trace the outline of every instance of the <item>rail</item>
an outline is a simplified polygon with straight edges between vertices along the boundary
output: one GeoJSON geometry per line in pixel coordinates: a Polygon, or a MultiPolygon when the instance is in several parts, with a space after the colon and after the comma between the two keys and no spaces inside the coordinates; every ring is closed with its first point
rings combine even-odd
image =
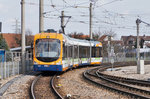
{"type": "Polygon", "coordinates": [[[51,86],[53,90],[58,97],[60,99],[64,99],[56,89],[54,85],[54,80],[56,76],[57,75],[54,75],[51,80],[51,86]]]}
{"type": "Polygon", "coordinates": [[[34,86],[35,84],[41,76],[40,74],[37,78],[36,76],[36,80],[35,78],[31,85],[31,97],[32,99],[36,99],[34,91],[34,86]]]}
{"type": "MultiPolygon", "coordinates": [[[[105,76],[99,74],[99,68],[94,68],[96,69],[91,69],[84,72],[83,74],[84,78],[85,78],[90,81],[107,89],[109,89],[115,91],[119,93],[128,95],[133,98],[138,98],[142,99],[140,98],[145,99],[149,99],[150,91],[148,91],[132,87],[119,82],[113,80],[113,78],[110,79],[105,77],[105,76]],[[106,83],[101,83],[97,81],[93,80],[96,79],[101,80],[101,82],[105,82],[106,83]],[[114,87],[114,85],[117,86],[121,87],[121,89],[116,87],[114,87]],[[89,76],[95,77],[94,79],[89,76]],[[139,95],[139,93],[142,93],[142,95],[139,95]],[[96,72],[93,72],[94,71],[96,72]],[[110,84],[107,84],[108,83],[110,84]]],[[[101,66],[100,69],[103,69],[104,70],[101,66]]],[[[104,67],[105,69],[107,68],[105,67],[104,67]]]]}

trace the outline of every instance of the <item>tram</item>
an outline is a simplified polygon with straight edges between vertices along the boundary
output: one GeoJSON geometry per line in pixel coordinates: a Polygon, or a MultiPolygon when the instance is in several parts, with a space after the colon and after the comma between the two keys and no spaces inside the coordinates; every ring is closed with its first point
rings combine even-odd
{"type": "Polygon", "coordinates": [[[101,64],[102,60],[102,43],[97,41],[93,41],[83,40],[72,38],[64,34],[56,33],[39,33],[34,36],[33,51],[33,64],[34,71],[65,71],[71,68],[77,67],[80,66],[95,64],[101,64]]]}

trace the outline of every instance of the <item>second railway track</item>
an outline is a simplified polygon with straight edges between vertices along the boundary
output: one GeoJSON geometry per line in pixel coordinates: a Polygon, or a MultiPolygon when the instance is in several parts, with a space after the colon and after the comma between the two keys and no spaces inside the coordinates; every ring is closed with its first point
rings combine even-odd
{"type": "MultiPolygon", "coordinates": [[[[134,87],[127,84],[126,83],[129,83],[132,81],[134,82],[131,84],[141,85],[143,84],[145,86],[149,86],[148,82],[140,80],[130,79],[129,79],[125,81],[126,78],[122,78],[122,79],[118,77],[105,76],[104,74],[99,71],[101,71],[105,69],[101,67],[102,68],[97,69],[93,69],[85,71],[84,73],[84,77],[89,80],[96,84],[101,86],[105,88],[119,93],[124,95],[129,96],[133,98],[145,99],[149,99],[150,97],[150,91],[145,90],[134,87]],[[120,80],[124,80],[124,81],[120,81],[120,80]],[[122,82],[127,82],[125,83],[122,82]]],[[[106,70],[106,67],[105,68],[106,70]]]]}

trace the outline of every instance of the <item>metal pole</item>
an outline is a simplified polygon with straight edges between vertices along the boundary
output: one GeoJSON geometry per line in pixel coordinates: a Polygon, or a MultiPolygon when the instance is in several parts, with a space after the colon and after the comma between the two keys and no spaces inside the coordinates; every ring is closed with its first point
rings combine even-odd
{"type": "MultiPolygon", "coordinates": [[[[89,22],[89,30],[90,40],[93,39],[92,34],[92,3],[90,3],[89,13],[90,11],[89,15],[90,13],[89,22]]],[[[92,50],[91,41],[90,43],[90,64],[92,61],[91,57],[92,59],[92,50]]]]}
{"type": "Polygon", "coordinates": [[[61,26],[63,34],[65,34],[64,27],[64,11],[62,11],[61,14],[61,26]]]}
{"type": "Polygon", "coordinates": [[[2,22],[0,22],[0,34],[2,31],[2,22]]]}
{"type": "Polygon", "coordinates": [[[25,73],[25,7],[24,3],[25,5],[25,0],[21,0],[21,26],[22,40],[22,73],[25,73]]]}
{"type": "Polygon", "coordinates": [[[90,13],[89,22],[89,31],[90,39],[93,39],[92,32],[92,3],[90,3],[90,8],[89,9],[90,13]]]}
{"type": "Polygon", "coordinates": [[[108,58],[109,60],[107,61],[111,62],[111,37],[112,36],[108,35],[108,58]]]}
{"type": "Polygon", "coordinates": [[[140,54],[139,41],[139,28],[140,20],[138,19],[136,20],[137,28],[137,72],[139,75],[141,70],[140,61],[140,54]]]}
{"type": "Polygon", "coordinates": [[[139,28],[140,20],[138,19],[136,20],[137,28],[137,61],[141,60],[140,59],[140,52],[139,39],[139,28]]]}
{"type": "Polygon", "coordinates": [[[16,18],[16,31],[14,32],[19,33],[18,28],[18,20],[16,18]]]}
{"type": "MultiPolygon", "coordinates": [[[[5,65],[4,63],[4,69],[3,67],[4,71],[4,78],[6,78],[6,73],[7,69],[6,71],[7,62],[7,60],[5,65]]],[[[6,52],[5,55],[6,56],[6,52]]],[[[7,57],[5,57],[5,58],[6,58],[7,57]]]]}
{"type": "Polygon", "coordinates": [[[12,68],[13,72],[13,77],[15,74],[15,70],[14,61],[13,52],[11,52],[12,62],[13,70],[12,68]]]}
{"type": "Polygon", "coordinates": [[[44,0],[40,0],[39,7],[39,33],[44,32],[44,18],[43,13],[44,9],[43,4],[44,0]]]}

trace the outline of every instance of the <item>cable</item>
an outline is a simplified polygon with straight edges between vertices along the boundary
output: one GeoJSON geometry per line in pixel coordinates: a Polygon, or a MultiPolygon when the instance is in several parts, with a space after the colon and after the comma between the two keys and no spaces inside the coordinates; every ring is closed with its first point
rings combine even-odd
{"type": "Polygon", "coordinates": [[[96,6],[96,8],[101,7],[105,5],[106,5],[119,1],[124,1],[122,0],[113,0],[113,1],[103,4],[99,6],[96,6]]]}

